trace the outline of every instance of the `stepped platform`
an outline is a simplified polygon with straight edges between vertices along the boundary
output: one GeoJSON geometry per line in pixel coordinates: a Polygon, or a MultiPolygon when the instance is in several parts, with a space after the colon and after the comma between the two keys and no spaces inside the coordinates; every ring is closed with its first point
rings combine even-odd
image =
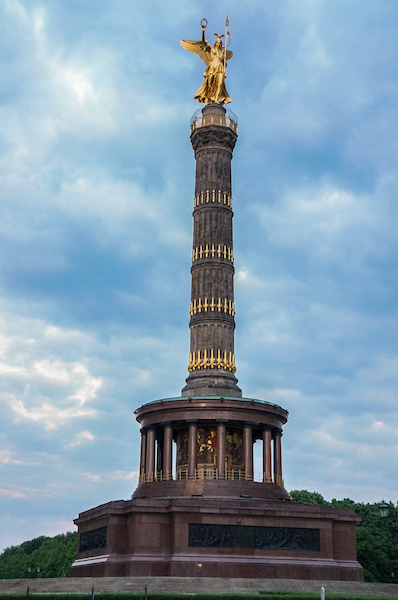
{"type": "Polygon", "coordinates": [[[184,593],[243,593],[256,593],[262,590],[279,591],[302,591],[319,592],[322,585],[326,588],[326,593],[338,593],[380,596],[398,596],[398,584],[369,583],[365,582],[277,579],[227,578],[184,577],[74,577],[70,578],[26,579],[0,579],[0,594],[11,593],[25,593],[29,585],[29,593],[90,593],[93,585],[97,593],[104,592],[136,592],[144,594],[146,585],[149,594],[155,592],[184,593]]]}

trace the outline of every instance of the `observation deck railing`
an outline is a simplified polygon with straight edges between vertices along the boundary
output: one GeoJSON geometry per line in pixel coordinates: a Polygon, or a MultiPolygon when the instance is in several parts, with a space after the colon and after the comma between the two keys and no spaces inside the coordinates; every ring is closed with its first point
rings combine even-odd
{"type": "Polygon", "coordinates": [[[231,128],[234,133],[237,133],[238,125],[238,119],[236,115],[228,108],[225,116],[215,115],[209,115],[203,116],[201,109],[197,109],[191,119],[190,124],[190,133],[192,134],[197,128],[205,126],[214,125],[220,126],[227,127],[231,128]]]}

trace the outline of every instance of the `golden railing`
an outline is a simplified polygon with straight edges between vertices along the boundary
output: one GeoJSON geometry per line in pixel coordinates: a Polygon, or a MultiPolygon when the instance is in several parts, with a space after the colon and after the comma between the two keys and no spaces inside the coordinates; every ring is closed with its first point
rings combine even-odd
{"type": "MultiPolygon", "coordinates": [[[[266,480],[266,474],[262,473],[251,475],[243,469],[235,468],[225,470],[225,475],[223,479],[237,481],[249,481],[271,483],[282,486],[284,485],[284,479],[279,475],[274,475],[273,479],[266,480]]],[[[151,472],[147,474],[141,474],[138,479],[139,484],[143,483],[158,482],[174,480],[171,470],[167,472],[159,471],[157,472],[151,472]]],[[[201,479],[220,479],[218,469],[214,467],[199,467],[195,469],[195,474],[194,479],[200,480],[201,479]]],[[[184,480],[189,478],[189,472],[187,467],[179,467],[176,472],[175,480],[184,480]]]]}
{"type": "Polygon", "coordinates": [[[188,468],[186,467],[181,467],[177,469],[176,476],[177,480],[188,479],[188,468]]]}
{"type": "Polygon", "coordinates": [[[147,474],[143,473],[139,475],[138,481],[140,484],[143,483],[156,482],[173,480],[173,475],[172,471],[158,471],[154,472],[151,472],[147,474]]]}
{"type": "Polygon", "coordinates": [[[278,475],[274,475],[274,484],[283,486],[284,485],[284,481],[282,477],[283,476],[278,475]]]}
{"type": "Polygon", "coordinates": [[[213,467],[200,467],[196,469],[195,470],[195,479],[218,479],[218,469],[217,469],[213,467]]]}
{"type": "Polygon", "coordinates": [[[254,481],[253,476],[249,476],[247,472],[245,470],[237,468],[233,468],[225,471],[225,479],[229,480],[248,481],[254,481]]]}

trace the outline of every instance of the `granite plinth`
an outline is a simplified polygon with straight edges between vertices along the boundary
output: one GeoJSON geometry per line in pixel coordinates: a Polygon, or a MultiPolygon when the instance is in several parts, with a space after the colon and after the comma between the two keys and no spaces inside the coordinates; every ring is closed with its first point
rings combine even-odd
{"type": "Polygon", "coordinates": [[[128,501],[117,501],[108,503],[80,514],[76,522],[79,528],[79,549],[71,575],[84,577],[123,576],[215,577],[275,578],[354,581],[363,581],[363,571],[356,559],[355,525],[359,520],[354,511],[256,498],[202,496],[187,497],[136,497],[128,501]],[[313,541],[309,545],[306,541],[307,537],[313,541]]]}

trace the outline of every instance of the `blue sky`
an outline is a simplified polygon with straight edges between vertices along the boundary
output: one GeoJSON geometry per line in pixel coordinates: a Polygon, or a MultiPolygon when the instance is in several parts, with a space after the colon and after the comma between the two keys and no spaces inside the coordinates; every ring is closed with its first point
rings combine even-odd
{"type": "Polygon", "coordinates": [[[398,356],[397,256],[398,4],[391,0],[257,0],[243,1],[171,0],[0,0],[0,423],[0,549],[37,536],[69,531],[78,513],[112,499],[129,498],[137,483],[140,432],[133,411],[148,400],[179,395],[187,373],[194,160],[189,138],[189,118],[199,106],[192,98],[202,81],[203,63],[178,45],[179,39],[199,39],[201,18],[208,18],[208,39],[222,30],[228,12],[234,57],[229,61],[227,84],[240,125],[233,163],[237,330],[236,339],[237,375],[245,396],[276,401],[291,413],[282,438],[285,488],[318,491],[328,499],[349,497],[357,501],[397,500],[398,434],[397,412],[398,356]]]}

